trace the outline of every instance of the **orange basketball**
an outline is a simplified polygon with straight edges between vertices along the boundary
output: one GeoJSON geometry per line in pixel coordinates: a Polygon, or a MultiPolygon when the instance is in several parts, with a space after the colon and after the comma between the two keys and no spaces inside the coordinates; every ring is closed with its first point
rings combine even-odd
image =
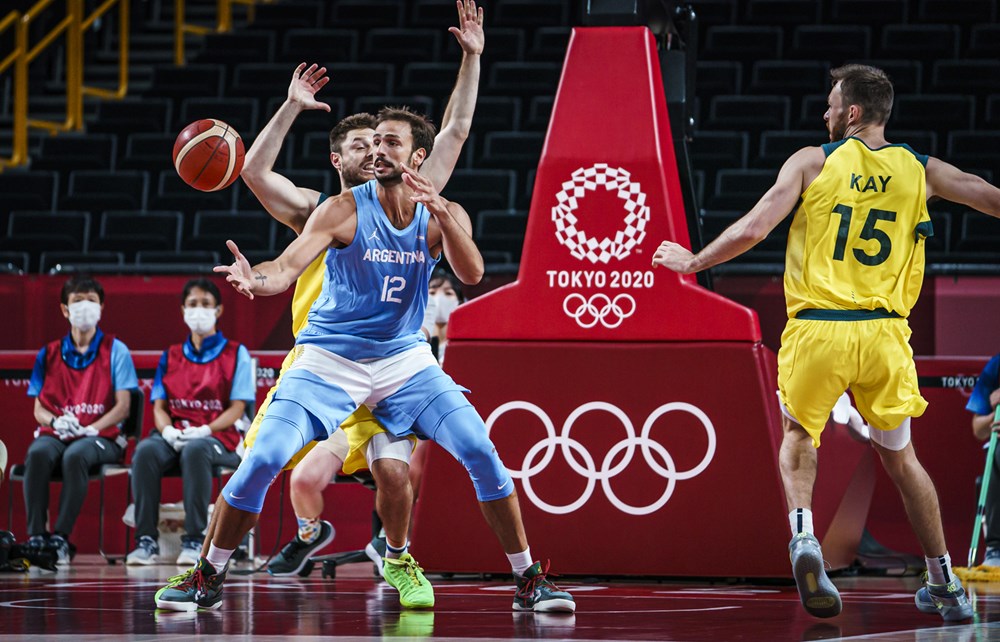
{"type": "Polygon", "coordinates": [[[176,139],[173,150],[173,159],[176,170],[181,178],[188,184],[198,190],[209,192],[220,190],[232,184],[239,176],[243,165],[245,151],[241,137],[231,126],[219,120],[211,119],[203,119],[192,123],[183,129],[176,139]]]}

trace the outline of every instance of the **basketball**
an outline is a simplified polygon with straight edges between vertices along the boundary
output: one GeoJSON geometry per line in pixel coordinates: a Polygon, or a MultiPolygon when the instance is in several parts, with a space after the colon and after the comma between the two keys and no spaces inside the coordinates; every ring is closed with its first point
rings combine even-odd
{"type": "Polygon", "coordinates": [[[210,119],[203,119],[191,123],[182,130],[176,139],[173,150],[173,160],[176,170],[185,183],[201,191],[211,192],[223,189],[232,184],[239,176],[243,165],[245,151],[242,139],[235,129],[220,120],[210,119]]]}

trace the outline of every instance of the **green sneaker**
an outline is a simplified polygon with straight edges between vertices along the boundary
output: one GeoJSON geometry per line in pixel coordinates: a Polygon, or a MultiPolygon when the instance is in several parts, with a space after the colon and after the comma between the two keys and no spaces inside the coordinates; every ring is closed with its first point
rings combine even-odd
{"type": "Polygon", "coordinates": [[[575,602],[573,597],[567,592],[560,589],[548,579],[548,566],[543,570],[539,562],[535,562],[532,566],[528,568],[523,576],[514,575],[517,588],[512,608],[517,611],[556,612],[567,612],[571,613],[575,611],[575,602]]]}
{"type": "Polygon", "coordinates": [[[218,572],[203,558],[199,558],[197,565],[181,574],[170,578],[167,584],[155,593],[155,603],[157,608],[175,611],[194,611],[200,608],[217,609],[222,605],[222,588],[227,572],[218,572]]]}
{"type": "Polygon", "coordinates": [[[416,561],[410,554],[406,553],[399,558],[384,558],[383,576],[388,583],[399,591],[401,606],[408,608],[429,608],[434,606],[434,597],[433,588],[423,575],[422,569],[416,561]]]}

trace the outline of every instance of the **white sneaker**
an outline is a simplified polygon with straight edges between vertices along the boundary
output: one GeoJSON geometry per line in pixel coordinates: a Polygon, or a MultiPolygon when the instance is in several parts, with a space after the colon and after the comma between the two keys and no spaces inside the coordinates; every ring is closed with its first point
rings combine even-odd
{"type": "Polygon", "coordinates": [[[202,546],[201,542],[191,539],[182,539],[181,550],[176,560],[176,566],[193,566],[197,564],[201,554],[202,546]]]}
{"type": "Polygon", "coordinates": [[[150,565],[158,563],[159,559],[159,547],[157,541],[148,536],[141,536],[138,541],[135,549],[127,555],[125,563],[128,565],[150,565]]]}

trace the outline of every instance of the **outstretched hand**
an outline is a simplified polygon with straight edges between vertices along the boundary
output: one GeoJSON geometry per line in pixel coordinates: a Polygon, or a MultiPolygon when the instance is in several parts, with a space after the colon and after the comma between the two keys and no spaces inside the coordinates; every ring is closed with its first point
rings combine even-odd
{"type": "Polygon", "coordinates": [[[253,284],[253,277],[251,267],[246,258],[242,255],[237,246],[232,240],[227,240],[227,247],[233,254],[234,258],[234,262],[230,265],[217,266],[213,268],[214,272],[226,274],[226,280],[239,292],[252,300],[254,296],[252,292],[253,284]]]}
{"type": "Polygon", "coordinates": [[[402,178],[405,184],[412,189],[413,193],[410,197],[411,201],[424,204],[430,213],[436,217],[447,212],[447,201],[439,195],[432,182],[427,178],[408,166],[404,164],[401,165],[403,172],[402,178]]]}
{"type": "Polygon", "coordinates": [[[475,0],[456,0],[456,6],[458,11],[459,21],[458,27],[450,27],[448,31],[454,34],[464,53],[476,55],[483,53],[485,39],[483,28],[484,11],[481,7],[477,8],[475,0]]]}
{"type": "Polygon", "coordinates": [[[315,100],[315,94],[329,82],[330,78],[326,74],[326,68],[313,64],[306,68],[306,63],[302,62],[294,71],[288,91],[288,98],[290,102],[298,104],[305,110],[321,110],[331,112],[330,105],[315,100]]]}
{"type": "Polygon", "coordinates": [[[690,265],[693,258],[693,254],[685,248],[675,243],[668,241],[663,241],[655,252],[652,262],[653,267],[663,266],[675,272],[686,274],[693,272],[690,265]]]}

